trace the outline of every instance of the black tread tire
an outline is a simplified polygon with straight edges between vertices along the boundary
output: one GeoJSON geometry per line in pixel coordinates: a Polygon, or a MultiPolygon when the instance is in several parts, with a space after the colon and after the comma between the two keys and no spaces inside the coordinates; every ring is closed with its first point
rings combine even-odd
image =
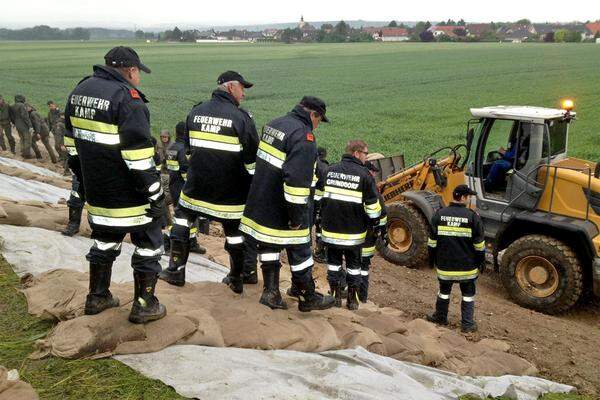
{"type": "Polygon", "coordinates": [[[413,242],[410,248],[406,252],[402,253],[395,251],[391,246],[384,246],[382,242],[378,240],[377,249],[383,258],[394,264],[404,266],[412,269],[416,269],[427,264],[428,256],[427,244],[429,233],[429,224],[427,220],[415,205],[410,201],[404,201],[402,202],[397,202],[386,205],[388,222],[388,227],[394,219],[400,219],[404,220],[406,225],[414,228],[412,232],[413,236],[413,242]]]}
{"type": "Polygon", "coordinates": [[[559,240],[545,235],[528,235],[518,239],[509,246],[502,257],[500,272],[502,283],[512,299],[521,306],[548,314],[556,314],[564,312],[573,307],[580,299],[584,290],[584,276],[582,266],[576,254],[571,247],[559,240]],[[520,288],[514,275],[516,266],[520,259],[531,255],[542,256],[551,261],[558,270],[560,278],[559,284],[555,293],[545,298],[537,298],[529,295],[520,288]]]}

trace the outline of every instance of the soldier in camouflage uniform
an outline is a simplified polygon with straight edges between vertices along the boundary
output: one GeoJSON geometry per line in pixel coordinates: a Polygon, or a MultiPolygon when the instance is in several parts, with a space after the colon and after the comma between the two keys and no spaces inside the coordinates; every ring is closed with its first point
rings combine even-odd
{"type": "MultiPolygon", "coordinates": [[[[26,100],[23,95],[15,95],[15,102],[11,107],[11,113],[12,121],[16,128],[20,138],[21,144],[21,156],[26,159],[31,159],[32,137],[34,130],[30,117],[25,104],[26,100]]],[[[37,157],[41,159],[41,154],[37,157]]]]}
{"type": "Polygon", "coordinates": [[[29,113],[31,122],[33,126],[34,130],[34,137],[32,141],[32,148],[35,153],[37,158],[41,158],[41,154],[37,146],[36,140],[41,140],[47,151],[53,163],[57,163],[58,159],[53,150],[49,140],[50,136],[50,132],[48,126],[46,122],[37,111],[35,108],[30,105],[27,105],[27,109],[29,113]]]}
{"type": "Polygon", "coordinates": [[[14,155],[16,152],[15,147],[15,140],[12,134],[11,120],[10,105],[5,101],[0,94],[0,146],[3,151],[7,150],[6,144],[4,138],[5,134],[11,151],[14,155]]]}
{"type": "MultiPolygon", "coordinates": [[[[61,138],[57,138],[57,130],[60,129],[58,125],[61,119],[61,112],[54,101],[51,100],[47,102],[49,111],[46,119],[48,126],[50,130],[54,136],[54,149],[58,154],[61,161],[65,160],[66,154],[64,150],[64,146],[60,142],[61,138]]],[[[62,119],[63,125],[62,129],[64,130],[64,114],[62,119]]],[[[58,132],[59,136],[62,132],[58,132]]]]}

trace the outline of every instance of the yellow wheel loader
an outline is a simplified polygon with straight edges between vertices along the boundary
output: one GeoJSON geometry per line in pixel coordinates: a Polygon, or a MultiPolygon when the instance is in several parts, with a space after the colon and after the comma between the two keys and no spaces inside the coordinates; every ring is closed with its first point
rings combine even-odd
{"type": "Polygon", "coordinates": [[[477,193],[471,206],[480,214],[484,222],[487,247],[493,256],[495,270],[499,272],[503,285],[516,303],[546,313],[560,313],[572,307],[586,294],[600,295],[600,164],[567,156],[568,132],[575,115],[572,102],[565,101],[563,109],[515,106],[501,106],[470,109],[473,119],[467,123],[466,143],[450,148],[443,148],[427,156],[420,162],[387,177],[378,184],[388,209],[389,245],[378,244],[379,253],[388,261],[411,268],[426,264],[429,224],[436,210],[450,203],[454,186],[465,183],[477,193]]]}

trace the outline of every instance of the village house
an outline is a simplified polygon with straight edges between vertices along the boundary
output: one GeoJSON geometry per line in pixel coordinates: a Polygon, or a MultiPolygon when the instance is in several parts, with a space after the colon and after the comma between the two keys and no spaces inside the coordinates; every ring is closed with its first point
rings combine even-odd
{"type": "Polygon", "coordinates": [[[430,26],[429,30],[436,38],[442,35],[447,36],[451,38],[455,38],[459,36],[466,36],[467,31],[465,26],[457,25],[435,25],[431,27],[430,26]],[[462,32],[462,35],[456,34],[462,32]]]}

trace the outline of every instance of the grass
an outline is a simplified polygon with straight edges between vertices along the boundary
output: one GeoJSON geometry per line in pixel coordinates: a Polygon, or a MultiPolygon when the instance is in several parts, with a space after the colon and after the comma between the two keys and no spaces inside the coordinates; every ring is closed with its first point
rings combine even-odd
{"type": "MultiPolygon", "coordinates": [[[[411,162],[439,147],[463,142],[470,107],[504,104],[534,105],[556,107],[560,98],[573,97],[577,103],[578,120],[571,130],[570,149],[571,155],[596,161],[600,158],[600,149],[594,136],[600,128],[600,74],[600,46],[557,44],[380,44],[309,44],[287,45],[240,44],[229,45],[163,44],[130,43],[153,70],[152,74],[144,76],[141,88],[150,100],[151,120],[154,135],[163,129],[173,130],[176,123],[185,117],[192,105],[207,99],[216,84],[216,76],[228,69],[237,70],[254,83],[243,106],[252,112],[259,128],[269,120],[286,112],[305,94],[317,95],[326,101],[332,123],[322,125],[318,131],[318,144],[328,146],[331,161],[340,157],[345,142],[352,138],[364,138],[370,145],[370,151],[391,154],[404,153],[411,162]]],[[[22,377],[37,389],[42,399],[180,399],[175,391],[158,381],[147,379],[115,360],[73,361],[52,358],[36,361],[27,359],[36,339],[44,336],[53,325],[28,315],[24,297],[17,291],[18,279],[4,260],[0,257],[0,365],[18,369],[22,377]]],[[[81,78],[90,73],[92,64],[102,63],[104,54],[117,42],[74,43],[70,42],[0,42],[0,93],[11,100],[15,93],[24,94],[35,107],[45,111],[47,100],[54,99],[62,106],[68,94],[81,78]]],[[[543,400],[586,400],[578,395],[546,395],[543,400]]]]}
{"type": "MultiPolygon", "coordinates": [[[[470,118],[469,108],[502,104],[534,105],[556,107],[562,97],[575,98],[579,118],[572,130],[570,149],[572,155],[594,161],[600,159],[600,149],[594,138],[600,129],[599,86],[600,47],[593,44],[412,44],[382,43],[277,45],[273,44],[165,44],[129,43],[138,50],[144,62],[153,69],[152,74],[143,76],[142,89],[149,98],[154,134],[165,128],[173,129],[176,122],[184,118],[193,104],[207,99],[215,85],[218,74],[228,69],[238,70],[257,85],[248,91],[244,106],[252,112],[259,127],[269,120],[286,112],[305,94],[314,94],[326,100],[332,123],[318,128],[319,144],[328,146],[333,160],[338,158],[347,139],[362,137],[368,141],[371,152],[404,153],[411,162],[440,146],[457,144],[464,141],[466,121],[470,118]]],[[[103,56],[116,42],[71,43],[67,42],[33,43],[0,42],[3,63],[0,67],[0,93],[11,98],[16,93],[22,93],[39,108],[44,110],[47,99],[56,99],[62,105],[70,91],[82,77],[90,73],[92,64],[103,62],[103,56]]]]}
{"type": "Polygon", "coordinates": [[[26,357],[33,351],[35,341],[45,336],[52,327],[50,322],[41,320],[28,314],[25,297],[18,290],[19,280],[5,260],[0,256],[0,364],[10,369],[17,369],[22,379],[32,384],[42,399],[78,399],[94,400],[115,399],[133,400],[176,399],[184,399],[171,388],[159,381],[146,378],[118,361],[110,359],[94,360],[68,360],[52,357],[41,360],[31,360],[26,357]]]}

